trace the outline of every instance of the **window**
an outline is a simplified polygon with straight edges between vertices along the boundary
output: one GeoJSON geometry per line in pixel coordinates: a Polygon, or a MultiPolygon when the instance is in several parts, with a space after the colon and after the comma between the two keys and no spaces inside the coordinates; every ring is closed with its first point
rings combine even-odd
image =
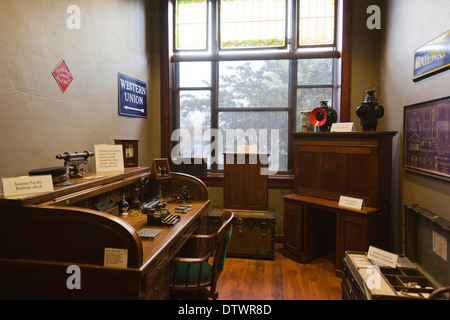
{"type": "Polygon", "coordinates": [[[285,47],[286,43],[286,0],[256,0],[252,1],[234,0],[221,0],[219,4],[220,44],[220,49],[262,48],[285,47]]]}
{"type": "Polygon", "coordinates": [[[281,173],[289,171],[288,163],[291,152],[289,142],[289,132],[301,130],[300,111],[310,111],[320,105],[320,101],[326,101],[339,112],[337,101],[337,67],[339,54],[336,47],[337,3],[333,0],[300,0],[296,1],[278,0],[176,0],[174,16],[174,49],[176,53],[173,58],[175,75],[174,106],[177,113],[176,126],[179,130],[171,137],[177,146],[172,151],[172,156],[207,158],[208,170],[223,170],[223,152],[236,152],[243,146],[270,155],[269,164],[272,173],[281,173]]]}
{"type": "Polygon", "coordinates": [[[184,0],[182,1],[176,1],[176,11],[175,21],[176,27],[175,44],[177,49],[184,50],[205,50],[207,46],[207,0],[184,0]]]}

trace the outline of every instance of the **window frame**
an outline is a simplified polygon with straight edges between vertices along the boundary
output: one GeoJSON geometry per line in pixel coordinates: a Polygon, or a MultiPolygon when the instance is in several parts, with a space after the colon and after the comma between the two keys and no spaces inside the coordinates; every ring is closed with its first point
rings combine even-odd
{"type": "Polygon", "coordinates": [[[225,49],[221,48],[222,39],[221,38],[221,29],[220,31],[221,25],[221,0],[217,0],[217,17],[218,21],[217,26],[217,50],[223,52],[234,52],[245,51],[250,52],[254,50],[256,51],[269,50],[287,50],[289,43],[288,45],[289,38],[288,40],[289,17],[288,19],[289,7],[288,9],[289,4],[288,0],[284,0],[285,4],[285,35],[284,39],[285,43],[283,47],[263,47],[241,48],[236,48],[232,49],[232,48],[225,49]]]}
{"type": "Polygon", "coordinates": [[[175,52],[207,52],[209,51],[210,43],[209,44],[210,33],[209,35],[210,30],[209,26],[210,22],[210,18],[211,18],[209,13],[210,7],[210,0],[205,0],[206,4],[206,35],[205,33],[206,39],[206,48],[204,49],[177,49],[177,37],[176,33],[177,27],[176,28],[177,22],[176,1],[177,0],[173,0],[174,2],[174,7],[172,20],[173,22],[173,27],[172,25],[173,31],[172,44],[174,53],[175,52]]]}
{"type": "MultiPolygon", "coordinates": [[[[268,52],[259,54],[257,57],[239,53],[231,55],[221,55],[216,45],[209,53],[205,53],[191,54],[183,56],[169,48],[165,51],[169,59],[165,69],[169,71],[169,77],[165,77],[161,74],[162,80],[166,81],[165,94],[175,93],[174,97],[163,100],[162,110],[168,110],[167,107],[171,110],[170,120],[162,121],[162,143],[161,147],[163,155],[170,156],[170,148],[176,144],[170,141],[170,131],[165,131],[170,127],[172,131],[178,127],[179,121],[178,111],[179,105],[177,104],[175,82],[176,74],[174,66],[177,62],[190,61],[208,61],[213,62],[216,66],[218,61],[239,60],[301,59],[316,58],[334,58],[334,67],[335,71],[333,75],[333,107],[349,99],[349,85],[351,78],[348,71],[351,70],[350,55],[346,55],[345,59],[343,57],[343,49],[349,50],[351,43],[351,34],[349,31],[351,27],[351,2],[347,0],[336,0],[335,5],[335,15],[334,42],[332,50],[320,50],[314,51],[297,49],[280,52],[268,52]],[[344,59],[347,65],[343,66],[344,59]]],[[[296,101],[290,95],[288,106],[290,110],[289,121],[289,127],[296,129],[296,124],[295,114],[297,109],[296,101]]],[[[339,114],[344,109],[343,116],[341,116],[341,121],[347,121],[349,113],[348,106],[342,104],[338,109],[339,114]]],[[[291,32],[291,38],[287,40],[297,46],[297,40],[298,32],[291,32]]],[[[169,19],[164,20],[170,24],[170,13],[174,6],[172,0],[168,0],[167,12],[169,13],[169,19]]],[[[213,14],[211,17],[212,22],[211,33],[217,32],[214,21],[217,17],[213,14]]],[[[295,10],[291,10],[291,14],[296,18],[299,7],[296,7],[295,10]]],[[[260,47],[256,49],[237,49],[243,51],[259,51],[260,47]]],[[[290,155],[289,160],[288,169],[292,168],[291,157],[290,155]]],[[[296,70],[290,73],[290,77],[296,76],[296,70]]],[[[290,142],[288,150],[292,154],[292,145],[290,142]]],[[[212,105],[212,109],[216,109],[216,112],[211,113],[218,115],[217,108],[212,105]]],[[[218,99],[218,95],[213,93],[212,96],[216,97],[212,102],[218,99]]],[[[168,33],[169,39],[171,38],[170,31],[168,33]]],[[[299,90],[296,85],[294,91],[299,90]]],[[[215,6],[213,0],[213,4],[210,8],[215,6]]],[[[203,90],[206,88],[201,88],[198,90],[203,90]]],[[[296,130],[290,130],[291,133],[296,130]]]]}
{"type": "Polygon", "coordinates": [[[297,14],[296,25],[297,23],[296,30],[296,34],[297,32],[296,39],[296,45],[297,49],[308,48],[316,48],[335,47],[337,46],[338,28],[339,0],[335,0],[334,13],[334,23],[333,38],[333,42],[332,44],[310,45],[300,45],[299,41],[300,35],[300,9],[301,11],[300,5],[298,5],[299,0],[296,0],[297,5],[296,12],[297,10],[296,16],[297,14]]]}

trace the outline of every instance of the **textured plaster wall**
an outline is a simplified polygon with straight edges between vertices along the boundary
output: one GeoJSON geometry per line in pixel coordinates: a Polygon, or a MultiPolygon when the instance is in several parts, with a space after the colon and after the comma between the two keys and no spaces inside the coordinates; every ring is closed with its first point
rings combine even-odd
{"type": "Polygon", "coordinates": [[[401,192],[400,196],[404,204],[417,203],[450,221],[450,187],[449,182],[403,171],[401,167],[403,162],[402,152],[403,144],[403,114],[404,106],[449,96],[450,92],[450,70],[418,82],[412,82],[413,70],[414,51],[449,30],[448,16],[450,12],[450,2],[446,0],[432,0],[428,1],[412,0],[386,0],[386,20],[380,70],[380,76],[383,93],[383,103],[387,106],[384,125],[385,129],[398,131],[401,138],[396,146],[395,161],[400,166],[399,173],[401,184],[401,192]]]}
{"type": "MultiPolygon", "coordinates": [[[[55,159],[56,154],[67,152],[94,151],[94,144],[114,144],[114,139],[139,139],[140,152],[139,159],[140,165],[150,165],[153,154],[154,109],[158,109],[159,93],[154,93],[154,82],[151,71],[151,51],[158,50],[150,44],[148,33],[151,15],[156,15],[143,0],[113,0],[103,1],[81,0],[76,1],[58,0],[0,0],[0,46],[0,177],[27,175],[31,169],[62,165],[64,161],[55,159]],[[118,94],[117,75],[118,71],[147,83],[148,101],[148,119],[126,117],[118,115],[118,94]],[[75,79],[65,93],[61,91],[51,73],[61,59],[65,60],[75,79]],[[67,8],[74,4],[80,8],[80,29],[71,30],[65,25],[72,13],[67,13],[67,8]]],[[[96,169],[93,158],[89,163],[89,170],[96,169]]],[[[159,81],[159,75],[154,77],[159,81]]]]}

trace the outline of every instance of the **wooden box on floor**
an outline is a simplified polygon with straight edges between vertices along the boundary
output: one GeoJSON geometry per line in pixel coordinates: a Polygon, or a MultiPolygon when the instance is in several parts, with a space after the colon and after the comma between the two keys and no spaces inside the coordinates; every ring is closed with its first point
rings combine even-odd
{"type": "Polygon", "coordinates": [[[409,259],[402,255],[399,256],[399,260],[396,268],[384,266],[370,267],[374,264],[369,260],[364,252],[346,252],[343,261],[342,300],[421,300],[428,299],[430,295],[436,288],[429,278],[420,271],[409,259]]]}
{"type": "MultiPolygon", "coordinates": [[[[275,214],[273,210],[266,211],[246,210],[232,210],[235,214],[232,225],[232,235],[227,252],[228,257],[248,258],[274,260],[275,228],[275,214]]],[[[209,227],[209,234],[216,233],[221,224],[219,219],[224,209],[214,208],[208,213],[209,227]]]]}

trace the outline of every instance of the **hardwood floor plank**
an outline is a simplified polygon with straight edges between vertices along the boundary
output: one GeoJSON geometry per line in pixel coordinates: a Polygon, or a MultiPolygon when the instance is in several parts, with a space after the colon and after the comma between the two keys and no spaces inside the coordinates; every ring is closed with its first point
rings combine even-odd
{"type": "Polygon", "coordinates": [[[262,260],[231,258],[226,259],[225,266],[218,283],[219,300],[341,300],[341,279],[335,276],[334,264],[331,260],[325,257],[317,259],[308,264],[303,264],[284,257],[281,251],[281,246],[276,246],[274,261],[268,260],[262,260]]]}

